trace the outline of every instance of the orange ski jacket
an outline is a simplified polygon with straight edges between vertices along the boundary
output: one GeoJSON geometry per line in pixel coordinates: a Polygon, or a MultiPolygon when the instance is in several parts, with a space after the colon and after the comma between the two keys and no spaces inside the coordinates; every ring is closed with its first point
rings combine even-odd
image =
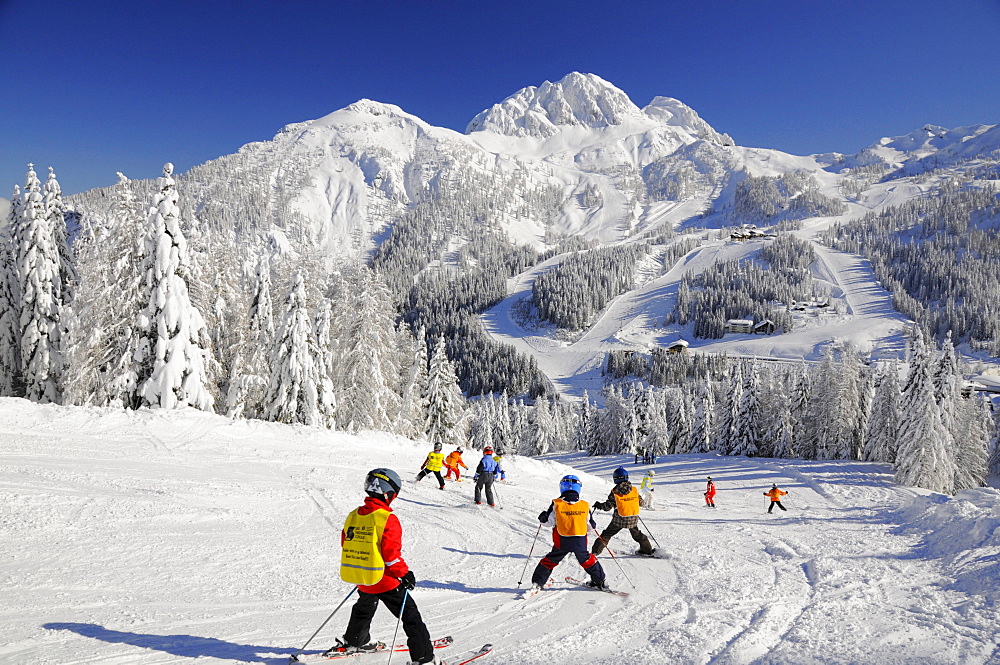
{"type": "Polygon", "coordinates": [[[771,502],[776,502],[780,501],[781,497],[789,493],[776,488],[774,488],[764,493],[764,495],[770,497],[771,502]]]}

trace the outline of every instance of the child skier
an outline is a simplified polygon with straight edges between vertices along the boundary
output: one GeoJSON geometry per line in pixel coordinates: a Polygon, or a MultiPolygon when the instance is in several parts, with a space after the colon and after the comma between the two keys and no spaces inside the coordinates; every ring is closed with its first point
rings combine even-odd
{"type": "Polygon", "coordinates": [[[716,496],[716,487],[714,482],[711,477],[707,477],[707,483],[706,490],[704,494],[707,507],[715,508],[714,499],[715,494],[716,496]]]}
{"type": "Polygon", "coordinates": [[[364,490],[367,495],[364,504],[349,514],[341,534],[342,548],[340,575],[344,581],[357,585],[359,597],[352,609],[350,618],[343,637],[327,654],[364,652],[377,650],[379,645],[370,641],[370,625],[380,601],[401,621],[405,632],[412,664],[437,663],[428,630],[409,591],[415,588],[415,578],[401,554],[402,540],[401,526],[390,505],[399,492],[401,485],[400,477],[392,469],[378,468],[369,472],[365,480],[364,490]]]}
{"type": "Polygon", "coordinates": [[[652,555],[654,551],[647,536],[638,528],[639,513],[640,509],[638,491],[629,481],[628,472],[622,467],[618,467],[614,472],[613,477],[615,485],[606,501],[594,503],[595,509],[604,510],[610,510],[614,508],[615,512],[609,525],[601,532],[600,536],[595,542],[591,550],[593,554],[600,554],[607,545],[609,540],[622,529],[628,529],[632,537],[640,546],[638,553],[644,555],[652,555]]]}
{"type": "Polygon", "coordinates": [[[445,477],[447,479],[451,477],[454,472],[456,482],[461,482],[459,466],[466,469],[469,469],[464,463],[462,457],[463,449],[459,447],[445,458],[444,465],[447,470],[445,477]]]}
{"type": "Polygon", "coordinates": [[[441,473],[444,462],[444,456],[441,452],[442,448],[442,443],[435,443],[432,452],[428,453],[427,457],[421,466],[422,467],[416,478],[417,483],[430,473],[434,473],[439,483],[441,491],[445,489],[445,483],[441,473]]]}
{"type": "Polygon", "coordinates": [[[493,457],[493,449],[490,445],[483,449],[483,457],[477,467],[474,477],[476,483],[474,493],[474,500],[476,504],[481,504],[483,489],[485,488],[486,497],[489,506],[495,506],[495,501],[492,486],[496,476],[502,474],[502,470],[497,462],[493,457]]]}
{"type": "Polygon", "coordinates": [[[532,576],[533,588],[538,589],[545,585],[552,571],[567,554],[573,553],[584,570],[589,574],[591,579],[588,585],[596,588],[607,589],[605,573],[596,556],[587,550],[588,527],[596,528],[596,524],[590,516],[589,504],[578,497],[583,483],[574,475],[566,475],[560,482],[560,496],[552,501],[549,507],[539,515],[539,520],[542,524],[553,527],[553,548],[537,565],[532,576]]]}
{"type": "Polygon", "coordinates": [[[768,491],[763,493],[764,495],[770,497],[770,504],[767,511],[770,514],[776,504],[783,512],[787,509],[782,505],[780,500],[782,496],[786,495],[789,493],[779,489],[776,484],[772,484],[772,488],[768,491]]]}
{"type": "Polygon", "coordinates": [[[640,494],[640,506],[647,509],[654,509],[653,492],[654,492],[653,481],[655,474],[655,470],[648,470],[643,478],[639,488],[640,494]]]}

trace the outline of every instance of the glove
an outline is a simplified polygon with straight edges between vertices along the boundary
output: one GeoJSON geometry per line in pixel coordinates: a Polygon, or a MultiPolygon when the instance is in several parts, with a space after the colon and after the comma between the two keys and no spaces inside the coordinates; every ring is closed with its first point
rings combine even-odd
{"type": "Polygon", "coordinates": [[[548,519],[548,511],[546,510],[540,513],[538,517],[539,522],[543,523],[547,521],[548,519]]]}
{"type": "Polygon", "coordinates": [[[478,473],[473,476],[473,481],[478,481],[479,477],[478,473]]]}
{"type": "Polygon", "coordinates": [[[412,590],[416,587],[416,582],[415,577],[412,571],[408,571],[400,580],[401,585],[408,590],[412,590]]]}

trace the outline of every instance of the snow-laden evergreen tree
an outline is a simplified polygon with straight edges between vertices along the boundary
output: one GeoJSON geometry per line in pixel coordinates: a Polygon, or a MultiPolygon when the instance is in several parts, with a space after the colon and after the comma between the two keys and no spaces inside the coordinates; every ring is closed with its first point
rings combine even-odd
{"type": "Polygon", "coordinates": [[[669,422],[671,448],[674,453],[683,453],[690,450],[693,425],[693,404],[687,392],[681,389],[676,389],[671,400],[673,407],[673,416],[669,422]]]}
{"type": "Polygon", "coordinates": [[[295,273],[286,301],[284,315],[275,335],[269,359],[270,375],[264,406],[264,416],[266,420],[287,423],[301,423],[314,426],[325,425],[319,403],[318,371],[316,364],[317,349],[313,335],[313,326],[309,315],[304,278],[301,273],[295,273]]]}
{"type": "Polygon", "coordinates": [[[895,461],[900,418],[900,405],[901,395],[897,362],[891,362],[881,370],[875,386],[870,419],[862,459],[869,461],[891,463],[895,461]]]}
{"type": "Polygon", "coordinates": [[[66,216],[67,208],[61,197],[62,192],[52,167],[49,167],[48,179],[43,187],[43,203],[46,215],[53,233],[53,242],[59,254],[59,273],[57,298],[62,306],[66,306],[72,303],[77,280],[74,257],[70,248],[69,235],[66,223],[66,216]]]}
{"type": "Polygon", "coordinates": [[[143,298],[146,304],[137,324],[139,339],[135,359],[139,404],[155,408],[175,408],[190,406],[203,410],[212,410],[214,404],[208,373],[211,361],[209,336],[203,316],[191,301],[188,290],[189,266],[186,240],[181,230],[179,200],[173,176],[173,164],[167,163],[157,181],[158,190],[147,221],[141,265],[143,298]]]}
{"type": "Polygon", "coordinates": [[[21,214],[15,232],[18,242],[14,253],[20,289],[20,343],[21,371],[26,397],[32,401],[57,404],[62,402],[64,362],[62,351],[62,325],[60,273],[60,257],[50,219],[46,213],[40,183],[31,163],[29,165],[21,214]]]}
{"type": "Polygon", "coordinates": [[[958,410],[960,411],[962,374],[958,357],[953,345],[950,330],[946,335],[944,341],[938,354],[933,376],[935,392],[935,399],[940,409],[942,421],[952,438],[957,434],[960,427],[958,410]]]}
{"type": "Polygon", "coordinates": [[[777,458],[790,458],[794,456],[791,405],[783,384],[777,381],[772,383],[772,393],[770,402],[771,408],[766,420],[768,424],[765,439],[766,452],[769,456],[777,458]]]}
{"type": "MultiPolygon", "coordinates": [[[[231,370],[231,377],[227,394],[227,415],[236,419],[243,416],[261,418],[266,413],[265,401],[271,373],[267,368],[267,359],[272,349],[275,332],[271,287],[271,247],[265,247],[258,257],[247,315],[248,333],[231,370]]],[[[331,365],[333,361],[330,353],[326,359],[331,365]]],[[[328,369],[328,377],[332,370],[328,369]]]]}
{"type": "Polygon", "coordinates": [[[711,451],[714,432],[714,413],[715,409],[714,392],[709,382],[705,379],[700,386],[699,397],[696,406],[692,430],[690,452],[695,453],[706,453],[711,451]]]}
{"type": "Polygon", "coordinates": [[[446,445],[460,445],[466,441],[465,422],[465,399],[457,382],[454,367],[448,357],[444,338],[439,336],[429,363],[426,398],[427,410],[425,429],[428,438],[431,442],[446,445]]]}
{"type": "Polygon", "coordinates": [[[574,450],[589,450],[589,441],[588,434],[590,430],[592,420],[595,416],[595,410],[590,401],[588,392],[584,389],[582,399],[579,405],[579,412],[576,431],[574,435],[574,450]]]}
{"type": "Polygon", "coordinates": [[[142,290],[143,276],[139,268],[144,244],[145,222],[129,181],[119,172],[118,179],[107,216],[84,215],[74,248],[77,259],[77,293],[73,305],[73,326],[69,327],[69,374],[67,378],[67,393],[72,403],[136,407],[137,381],[135,358],[140,338],[137,322],[149,298],[142,290]]]}
{"type": "Polygon", "coordinates": [[[669,453],[671,446],[671,431],[668,422],[668,401],[663,391],[651,391],[649,398],[649,407],[650,417],[646,434],[642,443],[642,448],[652,455],[659,457],[669,453]]]}
{"type": "Polygon", "coordinates": [[[328,300],[320,304],[314,323],[314,337],[316,344],[316,355],[315,359],[317,394],[317,406],[320,416],[320,423],[329,428],[335,421],[336,401],[333,378],[334,367],[333,356],[333,347],[331,331],[331,305],[328,300]]]}
{"type": "Polygon", "coordinates": [[[494,432],[496,413],[495,398],[492,394],[471,404],[469,412],[469,443],[473,449],[481,450],[488,446],[495,446],[494,432]]]}
{"type": "Polygon", "coordinates": [[[725,399],[721,406],[721,415],[716,432],[713,447],[719,454],[726,455],[732,454],[735,433],[738,422],[740,405],[742,401],[742,394],[744,383],[744,368],[742,362],[734,362],[730,368],[727,381],[728,389],[725,393],[725,399]]]}
{"type": "Polygon", "coordinates": [[[552,447],[552,433],[554,426],[554,421],[548,400],[538,399],[532,411],[529,422],[529,432],[524,451],[525,455],[543,455],[549,452],[552,447]]]}
{"type": "Polygon", "coordinates": [[[982,393],[977,392],[971,398],[957,402],[957,430],[954,437],[955,446],[954,453],[956,472],[954,484],[954,491],[985,486],[988,475],[989,453],[989,446],[993,423],[990,400],[982,393]]]}
{"type": "Polygon", "coordinates": [[[992,479],[1000,479],[1000,408],[993,412],[993,419],[988,450],[988,477],[992,479]]]}
{"type": "Polygon", "coordinates": [[[843,351],[835,377],[835,391],[834,410],[831,415],[835,420],[836,431],[832,439],[833,446],[825,459],[860,459],[864,431],[861,427],[862,364],[853,349],[848,348],[843,351]]]}
{"type": "Polygon", "coordinates": [[[815,370],[809,404],[806,413],[806,425],[802,442],[798,444],[798,451],[804,459],[815,459],[822,460],[835,459],[840,437],[840,427],[841,421],[839,412],[840,388],[839,369],[835,360],[833,349],[828,347],[822,362],[815,370]]]}
{"type": "Polygon", "coordinates": [[[940,410],[936,402],[932,373],[933,357],[926,353],[914,355],[902,401],[899,441],[895,463],[896,480],[899,484],[920,487],[947,494],[953,492],[956,467],[951,452],[947,446],[951,436],[942,422],[940,410]]]}
{"type": "Polygon", "coordinates": [[[503,455],[509,450],[516,450],[514,443],[516,427],[512,419],[514,410],[506,393],[502,393],[498,398],[492,399],[493,413],[492,425],[493,429],[493,441],[494,449],[497,454],[503,455]]]}
{"type": "Polygon", "coordinates": [[[746,371],[741,398],[736,418],[731,447],[729,454],[750,457],[756,457],[759,453],[763,431],[765,426],[761,404],[760,371],[758,363],[753,362],[746,371]]]}
{"type": "Polygon", "coordinates": [[[800,367],[800,373],[790,396],[790,423],[792,435],[792,456],[803,456],[803,450],[807,437],[809,426],[808,414],[811,401],[812,385],[810,373],[804,362],[800,367]]]}
{"type": "MultiPolygon", "coordinates": [[[[404,380],[399,413],[396,425],[396,432],[414,439],[426,437],[425,425],[428,419],[427,397],[428,393],[428,376],[429,366],[426,342],[426,331],[421,328],[411,346],[411,356],[405,366],[407,370],[404,380]]],[[[482,435],[492,436],[493,427],[491,423],[494,405],[485,400],[473,422],[473,426],[486,428],[482,435]]]]}
{"type": "Polygon", "coordinates": [[[16,249],[12,237],[21,215],[20,187],[15,186],[11,200],[7,223],[0,233],[0,396],[22,396],[20,349],[20,325],[19,321],[20,303],[20,289],[15,256],[16,249]]]}
{"type": "Polygon", "coordinates": [[[400,399],[398,381],[401,373],[397,365],[396,331],[392,306],[393,300],[385,285],[376,273],[366,268],[358,270],[357,283],[339,305],[334,328],[339,341],[336,377],[339,382],[337,386],[337,423],[339,428],[353,432],[363,429],[391,432],[400,408],[400,399]]]}

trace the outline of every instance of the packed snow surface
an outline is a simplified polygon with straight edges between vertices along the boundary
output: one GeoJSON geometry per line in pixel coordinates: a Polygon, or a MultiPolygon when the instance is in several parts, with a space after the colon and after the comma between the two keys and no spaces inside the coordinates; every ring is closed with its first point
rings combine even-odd
{"type": "MultiPolygon", "coordinates": [[[[121,411],[36,405],[5,397],[0,400],[0,547],[4,576],[0,629],[0,662],[18,664],[286,663],[351,589],[338,578],[340,528],[346,516],[362,500],[361,479],[370,468],[389,465],[408,480],[394,507],[404,528],[404,555],[419,581],[414,596],[434,636],[454,635],[445,659],[491,641],[497,648],[486,661],[511,665],[550,664],[768,663],[979,664],[999,662],[1000,493],[987,488],[951,498],[896,486],[886,465],[680,455],[656,462],[656,511],[644,511],[641,519],[668,559],[630,557],[634,544],[622,533],[610,542],[620,558],[600,557],[612,586],[631,593],[628,599],[565,584],[563,577],[583,575],[574,560],[556,568],[553,587],[526,601],[518,598],[551,537],[538,531],[537,515],[557,493],[558,478],[573,469],[583,480],[583,499],[593,502],[608,496],[612,468],[624,463],[636,479],[648,468],[623,457],[588,458],[579,454],[504,459],[510,482],[497,485],[501,510],[472,504],[472,483],[411,482],[429,446],[374,432],[359,436],[258,422],[236,422],[195,411],[121,411]],[[763,492],[774,482],[787,491],[787,512],[768,515],[763,492]],[[701,495],[708,474],[718,483],[717,509],[705,508],[701,495]]],[[[346,607],[310,645],[310,652],[330,646],[346,625],[346,607]]],[[[375,639],[391,640],[395,620],[382,608],[372,624],[375,639]]],[[[350,660],[358,665],[389,662],[386,653],[350,660]]],[[[469,450],[464,459],[473,467],[478,455],[469,450]]],[[[610,514],[597,513],[602,528],[610,514]]]]}

